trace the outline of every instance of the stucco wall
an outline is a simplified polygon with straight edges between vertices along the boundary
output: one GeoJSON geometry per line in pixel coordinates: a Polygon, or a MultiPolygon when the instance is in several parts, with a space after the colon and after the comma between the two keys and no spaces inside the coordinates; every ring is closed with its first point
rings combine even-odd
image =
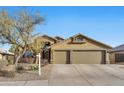
{"type": "Polygon", "coordinates": [[[66,50],[70,49],[68,50],[72,49],[73,51],[73,49],[80,50],[101,50],[106,49],[104,47],[100,45],[93,42],[87,40],[86,43],[78,44],[70,44],[68,43],[72,41],[70,40],[66,40],[68,41],[64,42],[52,47],[51,49],[54,50],[66,50]]]}
{"type": "Polygon", "coordinates": [[[0,54],[0,60],[2,60],[2,54],[0,54]]]}
{"type": "Polygon", "coordinates": [[[109,54],[106,50],[106,64],[110,64],[111,63],[110,60],[110,52],[109,54]]]}
{"type": "Polygon", "coordinates": [[[109,56],[110,58],[110,64],[115,64],[115,53],[114,52],[109,54],[111,55],[109,56]]]}

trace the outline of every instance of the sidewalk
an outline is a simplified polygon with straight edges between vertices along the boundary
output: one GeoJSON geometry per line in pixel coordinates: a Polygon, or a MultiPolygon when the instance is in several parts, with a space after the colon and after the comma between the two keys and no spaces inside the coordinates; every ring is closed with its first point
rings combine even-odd
{"type": "Polygon", "coordinates": [[[38,80],[34,81],[2,81],[0,82],[0,86],[48,86],[48,80],[38,80]]]}

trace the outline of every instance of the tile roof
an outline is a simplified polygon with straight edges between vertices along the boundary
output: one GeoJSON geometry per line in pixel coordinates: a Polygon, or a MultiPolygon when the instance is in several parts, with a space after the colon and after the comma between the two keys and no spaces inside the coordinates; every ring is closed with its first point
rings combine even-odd
{"type": "Polygon", "coordinates": [[[65,39],[59,36],[55,36],[54,38],[61,41],[65,39]]]}
{"type": "Polygon", "coordinates": [[[124,50],[124,44],[123,44],[121,45],[120,45],[112,49],[112,51],[120,51],[124,50]]]}

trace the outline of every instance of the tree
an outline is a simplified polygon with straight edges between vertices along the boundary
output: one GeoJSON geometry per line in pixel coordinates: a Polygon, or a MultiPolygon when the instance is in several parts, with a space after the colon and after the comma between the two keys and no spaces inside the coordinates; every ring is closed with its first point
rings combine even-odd
{"type": "Polygon", "coordinates": [[[15,45],[11,45],[10,50],[9,48],[9,52],[10,52],[14,53],[17,46],[15,45]]]}
{"type": "Polygon", "coordinates": [[[37,34],[33,34],[34,30],[34,27],[39,24],[41,24],[41,26],[44,22],[44,18],[38,13],[36,13],[32,14],[27,11],[21,11],[15,16],[10,15],[7,11],[4,11],[0,12],[0,43],[5,44],[10,44],[14,46],[16,46],[16,48],[14,50],[14,61],[16,68],[18,63],[18,62],[21,57],[23,56],[26,51],[26,48],[27,50],[29,44],[32,43],[37,36],[37,34]]]}

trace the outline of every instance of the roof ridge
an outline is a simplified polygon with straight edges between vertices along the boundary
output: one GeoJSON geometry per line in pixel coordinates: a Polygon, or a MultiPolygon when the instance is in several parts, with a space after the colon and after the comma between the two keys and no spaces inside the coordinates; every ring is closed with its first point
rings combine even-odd
{"type": "Polygon", "coordinates": [[[80,33],[79,33],[77,34],[76,34],[64,40],[53,45],[51,47],[62,43],[70,39],[70,38],[75,37],[79,35],[80,35],[86,38],[98,43],[110,48],[112,48],[112,46],[110,46],[101,42],[91,38],[87,36],[80,33]]]}

